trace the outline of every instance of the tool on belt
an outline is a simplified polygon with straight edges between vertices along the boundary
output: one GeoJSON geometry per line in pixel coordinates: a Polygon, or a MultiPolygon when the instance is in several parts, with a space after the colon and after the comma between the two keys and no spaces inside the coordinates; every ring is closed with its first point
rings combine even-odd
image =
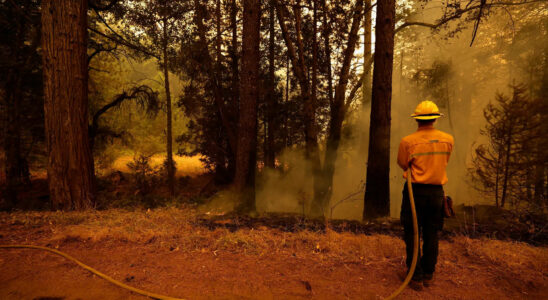
{"type": "Polygon", "coordinates": [[[444,196],[443,205],[443,215],[446,219],[447,218],[455,217],[455,213],[453,207],[453,201],[451,197],[449,196],[444,196]]]}

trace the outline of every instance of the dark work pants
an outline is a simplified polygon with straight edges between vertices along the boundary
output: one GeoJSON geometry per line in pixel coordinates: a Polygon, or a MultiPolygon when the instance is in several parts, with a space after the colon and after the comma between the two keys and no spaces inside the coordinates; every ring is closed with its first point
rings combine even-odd
{"type": "MultiPolygon", "coordinates": [[[[413,183],[413,192],[419,229],[419,233],[423,240],[422,255],[420,249],[420,241],[419,244],[419,255],[415,272],[413,276],[413,280],[422,280],[423,274],[433,274],[435,270],[435,266],[437,261],[439,233],[443,226],[443,198],[444,194],[442,185],[435,185],[419,184],[413,183]]],[[[404,239],[406,246],[406,264],[409,269],[412,261],[414,241],[413,224],[408,192],[407,183],[404,186],[400,220],[404,228],[404,239]]]]}

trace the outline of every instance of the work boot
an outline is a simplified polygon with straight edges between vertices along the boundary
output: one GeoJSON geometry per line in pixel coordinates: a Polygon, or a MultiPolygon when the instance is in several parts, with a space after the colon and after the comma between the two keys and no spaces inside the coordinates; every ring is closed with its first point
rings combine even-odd
{"type": "Polygon", "coordinates": [[[422,291],[423,289],[423,281],[416,280],[412,279],[409,283],[409,287],[414,290],[417,291],[422,291]]]}
{"type": "Polygon", "coordinates": [[[433,274],[424,274],[423,277],[423,285],[426,287],[432,286],[433,284],[433,274]]]}

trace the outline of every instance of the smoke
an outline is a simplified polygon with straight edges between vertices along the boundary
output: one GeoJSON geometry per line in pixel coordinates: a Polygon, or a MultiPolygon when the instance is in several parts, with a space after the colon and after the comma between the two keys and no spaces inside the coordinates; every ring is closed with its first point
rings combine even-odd
{"type": "Polygon", "coordinates": [[[264,169],[261,182],[258,187],[256,195],[256,207],[258,212],[286,212],[306,214],[309,212],[313,194],[312,179],[310,165],[305,158],[304,150],[298,149],[288,148],[277,158],[281,165],[283,171],[264,169]]]}
{"type": "MultiPolygon", "coordinates": [[[[470,164],[471,154],[475,144],[486,142],[479,133],[485,124],[483,109],[494,97],[497,91],[506,92],[510,83],[515,80],[523,82],[527,80],[511,62],[518,60],[523,51],[512,52],[516,39],[515,34],[535,20],[511,22],[506,12],[493,12],[487,21],[482,23],[473,47],[469,46],[473,28],[459,28],[455,25],[434,33],[427,28],[413,27],[400,32],[397,37],[394,56],[390,170],[390,205],[391,217],[399,216],[404,181],[401,170],[396,162],[399,141],[416,130],[417,124],[410,116],[418,102],[428,99],[437,103],[445,116],[434,123],[437,128],[454,136],[455,144],[447,169],[449,181],[444,187],[447,194],[452,196],[456,204],[490,204],[491,200],[481,195],[470,186],[467,168],[470,164]]],[[[343,138],[337,156],[332,198],[326,215],[331,218],[360,220],[362,216],[367,154],[370,111],[369,105],[365,104],[348,113],[345,123],[343,138]]],[[[312,194],[312,176],[302,150],[286,149],[279,159],[287,168],[286,172],[267,170],[262,172],[257,194],[257,207],[258,211],[308,213],[312,194]]],[[[533,33],[522,37],[521,44],[533,39],[529,47],[543,48],[533,33]]],[[[528,13],[527,10],[517,10],[516,14],[528,13]]],[[[426,19],[437,19],[435,15],[428,15],[426,19]]],[[[544,13],[543,20],[548,19],[544,13]]]]}

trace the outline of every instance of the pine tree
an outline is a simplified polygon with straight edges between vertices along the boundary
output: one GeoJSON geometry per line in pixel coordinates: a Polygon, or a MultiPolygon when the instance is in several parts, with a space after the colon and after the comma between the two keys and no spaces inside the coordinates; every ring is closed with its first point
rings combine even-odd
{"type": "Polygon", "coordinates": [[[517,208],[533,201],[527,192],[529,182],[527,174],[532,173],[538,164],[545,164],[535,158],[537,143],[546,143],[546,137],[539,133],[542,123],[536,116],[540,102],[526,96],[526,88],[522,85],[512,85],[512,97],[501,94],[496,94],[495,103],[489,103],[484,110],[484,116],[487,123],[480,133],[488,139],[488,143],[479,145],[476,149],[472,160],[473,164],[469,171],[477,189],[494,197],[496,206],[504,207],[509,201],[513,208],[517,208]]]}

